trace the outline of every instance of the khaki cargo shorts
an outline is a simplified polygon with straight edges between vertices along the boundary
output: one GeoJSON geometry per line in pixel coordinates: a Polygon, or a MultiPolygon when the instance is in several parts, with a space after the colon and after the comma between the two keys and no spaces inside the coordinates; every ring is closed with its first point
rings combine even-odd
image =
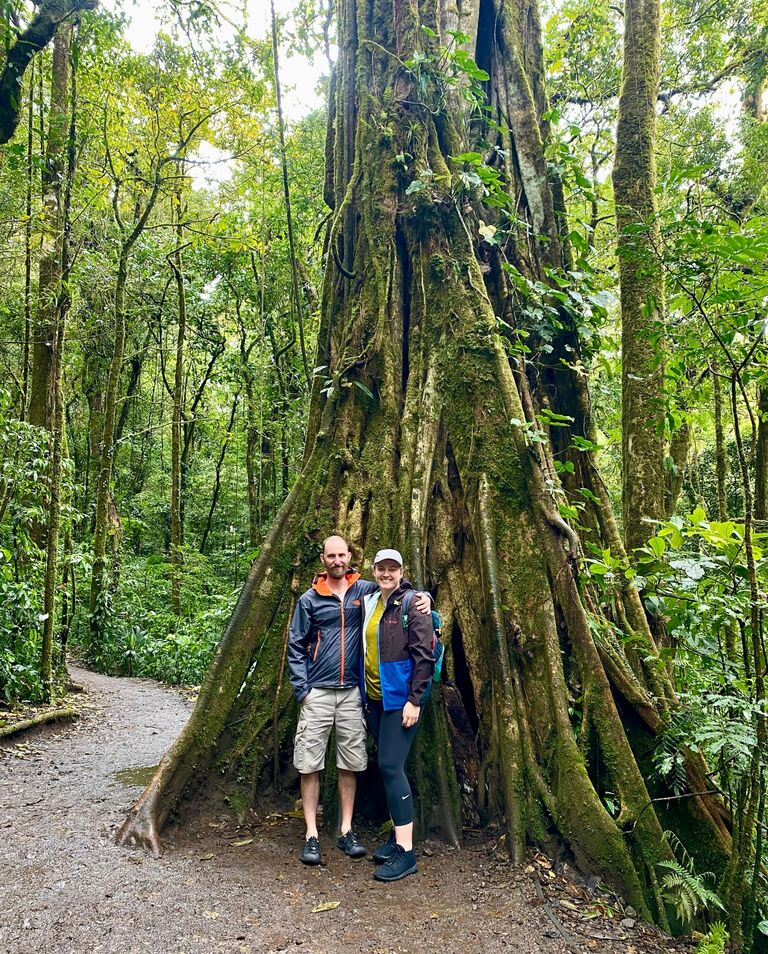
{"type": "Polygon", "coordinates": [[[299,773],[306,774],[322,770],[325,766],[325,756],[331,729],[336,726],[336,763],[338,768],[355,772],[363,772],[367,766],[366,736],[367,732],[359,688],[354,687],[349,689],[313,688],[302,704],[294,742],[294,765],[299,773]]]}

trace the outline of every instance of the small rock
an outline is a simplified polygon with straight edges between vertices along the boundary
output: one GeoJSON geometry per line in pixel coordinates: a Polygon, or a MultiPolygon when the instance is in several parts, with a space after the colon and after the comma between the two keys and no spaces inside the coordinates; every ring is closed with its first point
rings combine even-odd
{"type": "Polygon", "coordinates": [[[631,918],[632,917],[628,917],[621,920],[620,923],[621,926],[627,929],[632,929],[635,925],[635,919],[631,918]]]}
{"type": "Polygon", "coordinates": [[[637,911],[631,906],[626,906],[624,910],[628,918],[637,918],[637,911]]]}

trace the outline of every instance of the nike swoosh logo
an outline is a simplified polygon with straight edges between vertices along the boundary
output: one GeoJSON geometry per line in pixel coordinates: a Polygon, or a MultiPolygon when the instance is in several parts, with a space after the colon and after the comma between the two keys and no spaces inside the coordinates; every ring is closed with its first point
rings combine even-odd
{"type": "Polygon", "coordinates": [[[406,795],[401,797],[401,800],[405,800],[410,797],[410,795],[406,795]]]}

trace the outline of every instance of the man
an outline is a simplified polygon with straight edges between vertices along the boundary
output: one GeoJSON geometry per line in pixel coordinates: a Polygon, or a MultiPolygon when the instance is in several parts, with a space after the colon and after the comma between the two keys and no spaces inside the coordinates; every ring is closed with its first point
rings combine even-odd
{"type": "MultiPolygon", "coordinates": [[[[291,684],[301,708],[294,743],[294,764],[301,777],[301,794],[306,827],[306,842],[299,856],[303,864],[314,865],[322,863],[316,822],[320,787],[319,773],[325,766],[325,755],[331,729],[336,726],[338,781],[341,821],[337,847],[354,859],[367,854],[351,827],[356,787],[356,774],[367,767],[366,730],[360,691],[363,675],[361,651],[362,600],[365,595],[378,589],[375,583],[362,580],[357,572],[350,568],[351,556],[347,542],[335,534],[324,541],[321,559],[324,569],[298,601],[291,624],[288,645],[288,660],[291,684]]],[[[419,594],[414,603],[421,612],[431,612],[430,596],[419,594]]]]}

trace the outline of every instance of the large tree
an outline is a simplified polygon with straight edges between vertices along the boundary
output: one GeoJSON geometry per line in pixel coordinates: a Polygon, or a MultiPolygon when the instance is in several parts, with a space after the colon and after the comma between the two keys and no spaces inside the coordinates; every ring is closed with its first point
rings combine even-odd
{"type": "Polygon", "coordinates": [[[225,784],[232,804],[286,771],[295,709],[283,672],[287,622],[295,596],[309,579],[321,538],[335,528],[368,558],[381,545],[401,544],[414,580],[432,589],[445,622],[453,683],[435,694],[426,712],[416,769],[422,823],[455,837],[461,809],[503,819],[511,858],[521,859],[526,841],[556,830],[580,862],[607,877],[644,916],[668,924],[654,866],[671,854],[663,832],[670,827],[714,870],[722,871],[730,846],[728,818],[707,792],[705,769],[693,755],[687,756],[688,797],[664,804],[643,769],[676,698],[647,625],[639,594],[621,574],[601,598],[582,569],[580,532],[562,518],[586,500],[580,523],[617,561],[623,558],[622,542],[594,458],[593,428],[576,324],[560,303],[571,265],[561,187],[548,178],[546,106],[537,8],[529,3],[489,0],[457,5],[439,0],[342,0],[338,7],[339,55],[331,87],[326,196],[331,212],[315,381],[302,471],[261,548],[211,665],[189,722],[125,822],[119,837],[159,849],[159,833],[169,816],[195,787],[225,784]],[[473,804],[461,803],[457,773],[473,804]],[[606,791],[615,795],[616,812],[607,808],[606,791]]]}

